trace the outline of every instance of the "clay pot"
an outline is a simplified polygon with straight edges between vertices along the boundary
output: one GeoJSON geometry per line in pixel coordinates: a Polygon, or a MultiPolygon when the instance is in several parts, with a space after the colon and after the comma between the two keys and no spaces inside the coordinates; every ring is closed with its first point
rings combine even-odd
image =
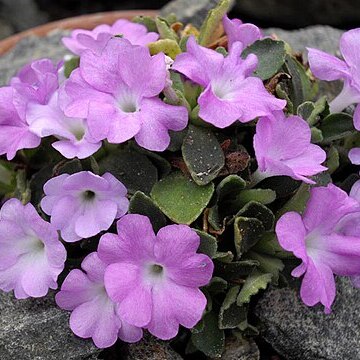
{"type": "Polygon", "coordinates": [[[116,20],[121,18],[129,20],[138,15],[151,16],[155,16],[158,12],[151,10],[133,10],[131,11],[118,11],[99,13],[80,16],[65,19],[45,24],[14,35],[0,41],[0,55],[4,54],[16,45],[21,40],[29,36],[45,36],[52,31],[58,29],[63,29],[61,30],[78,28],[85,29],[92,29],[98,25],[103,24],[113,24],[116,20]]]}

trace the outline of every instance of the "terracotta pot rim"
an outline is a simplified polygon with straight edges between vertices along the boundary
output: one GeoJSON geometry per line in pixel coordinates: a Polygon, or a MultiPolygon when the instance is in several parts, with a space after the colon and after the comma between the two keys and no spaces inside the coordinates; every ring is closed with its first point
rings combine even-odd
{"type": "Polygon", "coordinates": [[[16,34],[9,37],[1,41],[0,42],[0,55],[2,55],[13,48],[20,40],[30,36],[38,36],[40,37],[45,36],[52,31],[58,29],[63,30],[79,28],[88,29],[92,29],[98,25],[103,24],[111,24],[121,18],[129,20],[136,16],[143,15],[152,17],[157,15],[159,11],[153,10],[126,10],[124,11],[117,11],[105,12],[83,15],[64,19],[44,24],[16,34]]]}

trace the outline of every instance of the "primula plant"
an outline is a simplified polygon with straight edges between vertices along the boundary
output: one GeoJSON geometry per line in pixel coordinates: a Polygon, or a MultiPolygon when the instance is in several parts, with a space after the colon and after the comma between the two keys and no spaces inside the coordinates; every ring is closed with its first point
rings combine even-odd
{"type": "Polygon", "coordinates": [[[111,26],[101,25],[92,30],[75,30],[62,41],[73,55],[56,63],[48,59],[35,60],[21,69],[0,92],[0,190],[2,205],[0,212],[0,290],[13,293],[17,299],[46,296],[51,288],[57,292],[55,298],[59,307],[70,312],[70,328],[78,337],[91,338],[98,348],[110,347],[119,339],[126,342],[139,342],[146,331],[163,340],[172,339],[183,355],[200,351],[208,357],[219,357],[224,350],[225,336],[258,337],[262,324],[252,311],[261,293],[271,286],[294,286],[293,277],[301,278],[300,297],[307,306],[322,304],[328,314],[336,296],[336,276],[350,276],[355,287],[360,285],[360,184],[356,165],[360,165],[360,107],[351,105],[360,103],[360,28],[346,32],[340,40],[341,59],[312,48],[308,50],[309,65],[287,44],[271,36],[264,36],[258,27],[227,18],[228,0],[223,0],[210,13],[200,29],[176,21],[174,16],[153,19],[140,16],[132,21],[119,20],[111,26]],[[319,93],[316,78],[327,81],[341,80],[344,88],[335,99],[319,93]]]}

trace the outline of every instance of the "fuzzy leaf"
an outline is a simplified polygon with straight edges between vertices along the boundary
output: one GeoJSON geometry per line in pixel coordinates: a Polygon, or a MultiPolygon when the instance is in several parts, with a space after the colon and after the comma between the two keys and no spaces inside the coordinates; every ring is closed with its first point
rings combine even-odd
{"type": "Polygon", "coordinates": [[[241,323],[247,319],[247,310],[245,307],[237,305],[237,298],[240,290],[240,286],[234,286],[229,289],[223,302],[220,309],[219,316],[219,329],[233,329],[237,327],[241,323]]]}
{"type": "Polygon", "coordinates": [[[224,198],[225,198],[230,195],[231,196],[235,196],[242,190],[246,187],[246,181],[241,178],[240,176],[236,175],[229,175],[220,182],[217,187],[216,190],[217,193],[219,198],[219,202],[224,198]]]}
{"type": "Polygon", "coordinates": [[[100,173],[109,172],[122,182],[127,188],[130,194],[133,194],[137,191],[141,191],[146,194],[149,194],[158,177],[158,171],[151,161],[145,155],[131,149],[117,149],[106,157],[99,161],[100,173]]]}
{"type": "Polygon", "coordinates": [[[299,186],[300,186],[301,182],[293,179],[291,177],[285,176],[274,176],[265,179],[260,183],[259,183],[258,187],[262,189],[269,189],[275,192],[277,200],[279,198],[285,198],[289,196],[295,192],[299,186]]]}
{"type": "Polygon", "coordinates": [[[255,218],[261,221],[262,224],[266,232],[273,228],[275,219],[274,215],[271,210],[262,204],[254,201],[251,201],[245,205],[236,215],[237,216],[241,216],[251,218],[255,218]]]}
{"type": "Polygon", "coordinates": [[[130,198],[129,211],[127,212],[134,214],[139,214],[147,216],[150,220],[153,226],[155,233],[162,227],[166,226],[166,219],[164,215],[158,207],[153,201],[153,200],[140,191],[138,191],[130,198]]]}
{"type": "Polygon", "coordinates": [[[297,109],[297,114],[309,123],[310,127],[316,124],[319,120],[320,119],[320,115],[322,114],[327,116],[329,113],[329,107],[328,105],[326,96],[322,96],[319,100],[315,102],[307,101],[299,105],[297,109]]]}
{"type": "Polygon", "coordinates": [[[160,39],[159,41],[153,42],[149,44],[148,45],[151,55],[155,55],[162,52],[166,55],[173,59],[175,59],[177,55],[181,53],[181,50],[177,42],[177,41],[170,39],[160,39]]]}
{"type": "Polygon", "coordinates": [[[167,216],[173,221],[180,224],[190,224],[198,218],[209,202],[214,191],[214,185],[213,183],[203,186],[199,186],[192,180],[186,177],[179,172],[175,172],[162,179],[154,185],[151,191],[151,196],[162,211],[167,216]]]}
{"type": "Polygon", "coordinates": [[[259,241],[261,237],[265,230],[263,225],[261,221],[255,218],[248,218],[239,216],[235,218],[234,225],[234,240],[237,257],[240,258],[242,254],[246,252],[259,241]]]}
{"type": "Polygon", "coordinates": [[[261,203],[265,205],[273,202],[276,198],[276,194],[273,190],[267,189],[248,189],[242,191],[238,194],[234,200],[234,202],[239,209],[240,209],[244,206],[249,202],[251,201],[255,201],[261,203]]]}
{"type": "Polygon", "coordinates": [[[216,294],[224,292],[227,288],[228,283],[227,282],[227,281],[219,277],[213,277],[210,282],[206,287],[207,291],[210,293],[215,295],[216,294]]]}
{"type": "Polygon", "coordinates": [[[244,58],[250,54],[255,54],[258,59],[258,65],[255,71],[254,70],[254,75],[262,79],[262,80],[266,80],[270,78],[276,74],[284,64],[286,55],[285,44],[283,41],[275,40],[268,38],[264,38],[266,39],[258,40],[249,46],[243,51],[242,56],[244,58]]]}
{"type": "Polygon", "coordinates": [[[324,138],[323,137],[322,131],[316,127],[312,127],[311,130],[311,142],[315,144],[319,143],[319,142],[323,141],[324,138]]]}
{"type": "Polygon", "coordinates": [[[329,169],[328,170],[329,174],[331,174],[337,170],[340,165],[339,151],[338,150],[335,146],[331,146],[327,153],[327,158],[325,166],[329,169]]]}
{"type": "Polygon", "coordinates": [[[217,251],[217,242],[216,238],[210,235],[205,232],[200,230],[194,229],[196,232],[200,237],[200,245],[197,252],[205,254],[212,258],[214,257],[217,251]]]}
{"type": "Polygon", "coordinates": [[[258,265],[259,267],[259,261],[249,260],[239,261],[227,263],[221,262],[217,260],[215,263],[215,272],[214,270],[215,275],[221,277],[227,281],[238,280],[245,276],[249,275],[258,265]]]}
{"type": "Polygon", "coordinates": [[[176,42],[179,40],[177,35],[174,30],[170,27],[166,19],[160,17],[156,17],[155,22],[157,27],[157,31],[160,35],[160,38],[163,39],[168,39],[173,40],[176,42]]]}
{"type": "Polygon", "coordinates": [[[261,290],[265,290],[272,280],[272,276],[269,272],[265,274],[255,270],[253,273],[248,276],[242,288],[241,289],[237,299],[237,305],[240,306],[246,303],[249,303],[251,296],[255,295],[261,290]]]}
{"type": "Polygon", "coordinates": [[[283,250],[278,241],[275,233],[265,233],[263,236],[252,249],[252,251],[259,252],[257,253],[265,254],[276,257],[282,259],[288,259],[293,258],[293,255],[289,252],[283,250]]]}
{"type": "Polygon", "coordinates": [[[199,350],[203,352],[206,356],[211,357],[220,357],[224,350],[225,342],[225,336],[224,331],[219,329],[218,324],[218,319],[217,315],[213,312],[208,312],[203,318],[204,326],[203,330],[192,334],[191,340],[194,346],[199,350]]]}
{"type": "Polygon", "coordinates": [[[145,16],[137,16],[132,19],[133,22],[138,23],[143,25],[147,28],[148,32],[157,32],[157,27],[155,21],[153,17],[145,16]]]}
{"type": "Polygon", "coordinates": [[[200,29],[198,40],[199,44],[206,47],[208,45],[213,41],[214,34],[216,31],[223,17],[229,10],[231,6],[231,0],[220,0],[216,7],[214,9],[210,10],[205,20],[200,29]]]}
{"type": "Polygon", "coordinates": [[[331,142],[345,137],[350,135],[356,131],[353,125],[353,121],[352,117],[348,114],[344,113],[334,113],[329,115],[323,120],[319,126],[319,128],[322,132],[324,142],[331,142]]]}
{"type": "Polygon", "coordinates": [[[69,78],[73,70],[74,70],[79,67],[80,61],[80,57],[76,56],[74,56],[69,59],[70,60],[65,61],[64,66],[64,76],[67,78],[69,78]]]}
{"type": "Polygon", "coordinates": [[[188,132],[184,139],[182,150],[183,157],[192,177],[197,184],[201,185],[205,185],[212,181],[219,174],[225,163],[225,156],[217,139],[210,129],[201,128],[190,124],[188,132]]]}
{"type": "Polygon", "coordinates": [[[231,263],[234,258],[234,256],[232,252],[230,251],[226,252],[218,252],[214,255],[213,259],[217,259],[215,260],[225,263],[231,263]]]}

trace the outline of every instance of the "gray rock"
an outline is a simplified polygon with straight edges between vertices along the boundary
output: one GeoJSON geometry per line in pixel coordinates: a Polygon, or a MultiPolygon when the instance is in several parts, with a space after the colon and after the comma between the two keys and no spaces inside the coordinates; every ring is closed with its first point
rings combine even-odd
{"type": "Polygon", "coordinates": [[[226,341],[225,350],[221,357],[222,360],[260,360],[260,353],[258,348],[255,342],[251,339],[247,340],[243,339],[239,339],[235,338],[228,338],[226,341]]]}
{"type": "Polygon", "coordinates": [[[29,37],[22,40],[12,49],[4,55],[0,57],[0,86],[5,85],[14,74],[24,65],[33,60],[46,57],[52,59],[57,62],[70,52],[61,44],[61,38],[69,32],[57,30],[50,33],[46,36],[41,38],[34,36],[29,37]]]}
{"type": "Polygon", "coordinates": [[[196,26],[200,26],[206,17],[208,11],[215,7],[220,0],[173,0],[161,9],[161,15],[165,16],[170,14],[175,13],[180,21],[186,23],[190,22],[196,26]]]}
{"type": "Polygon", "coordinates": [[[92,340],[86,340],[75,337],[71,331],[68,324],[69,318],[69,313],[61,310],[54,303],[54,293],[50,293],[46,298],[38,299],[15,300],[13,295],[0,292],[0,360],[12,360],[16,359],[27,360],[79,360],[94,357],[101,351],[93,345],[92,340]]]}
{"type": "Polygon", "coordinates": [[[146,333],[141,341],[137,343],[133,344],[129,344],[127,348],[128,350],[126,359],[129,360],[181,360],[183,358],[170,347],[168,342],[162,341],[157,339],[150,335],[146,333]]]}
{"type": "Polygon", "coordinates": [[[263,321],[265,329],[263,336],[274,348],[288,360],[353,360],[360,359],[360,291],[352,287],[349,280],[344,278],[337,281],[337,296],[331,315],[324,314],[322,307],[309,308],[302,303],[297,290],[286,288],[267,291],[259,302],[255,310],[256,315],[263,321]]]}
{"type": "Polygon", "coordinates": [[[352,24],[358,24],[360,21],[360,7],[359,2],[352,0],[313,0],[309,1],[287,0],[236,0],[236,10],[242,16],[253,19],[254,22],[258,21],[264,23],[276,24],[277,26],[288,27],[302,27],[317,24],[328,24],[334,26],[348,27],[352,24]]]}
{"type": "Polygon", "coordinates": [[[0,17],[7,21],[14,30],[18,31],[22,31],[29,28],[42,24],[48,21],[48,16],[44,13],[40,11],[35,1],[33,0],[0,0],[1,13],[0,17]]]}

